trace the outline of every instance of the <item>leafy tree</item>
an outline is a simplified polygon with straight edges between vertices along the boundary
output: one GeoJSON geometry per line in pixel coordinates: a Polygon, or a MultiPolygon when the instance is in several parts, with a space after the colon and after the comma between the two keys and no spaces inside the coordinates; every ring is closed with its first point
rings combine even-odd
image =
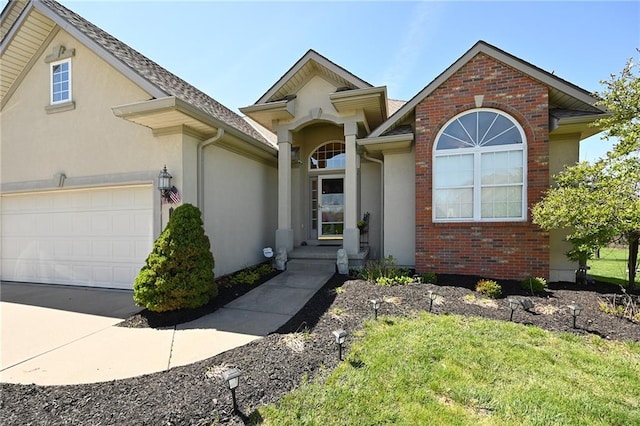
{"type": "Polygon", "coordinates": [[[638,243],[640,239],[640,78],[637,73],[637,65],[631,59],[619,75],[612,74],[610,81],[603,81],[606,90],[598,94],[601,99],[599,104],[609,109],[610,115],[594,123],[605,130],[605,138],[617,138],[617,142],[606,157],[591,164],[585,162],[569,167],[555,177],[557,186],[549,190],[544,199],[535,206],[532,213],[534,222],[544,229],[564,228],[572,230],[566,237],[573,247],[568,256],[584,265],[591,253],[620,236],[624,237],[629,249],[628,264],[630,289],[634,285],[638,259],[638,243]]]}
{"type": "Polygon", "coordinates": [[[200,210],[192,205],[184,203],[173,212],[165,229],[155,242],[152,251],[146,259],[146,264],[139,273],[134,283],[134,299],[138,305],[143,306],[152,311],[160,312],[184,308],[194,308],[207,304],[211,297],[218,295],[213,273],[214,263],[209,240],[204,231],[200,210]]]}

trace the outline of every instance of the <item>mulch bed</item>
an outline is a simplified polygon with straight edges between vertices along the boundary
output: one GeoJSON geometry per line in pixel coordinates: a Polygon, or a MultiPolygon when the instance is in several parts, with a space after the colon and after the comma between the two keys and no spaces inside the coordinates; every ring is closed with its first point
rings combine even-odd
{"type": "MultiPolygon", "coordinates": [[[[101,424],[172,425],[244,424],[251,415],[253,420],[259,419],[258,407],[275,402],[300,384],[303,377],[311,380],[324,378],[337,364],[337,351],[331,331],[342,327],[350,333],[344,350],[347,355],[355,331],[362,327],[363,322],[372,318],[371,299],[382,299],[379,315],[411,315],[415,312],[429,309],[428,289],[441,295],[433,306],[433,314],[450,313],[508,320],[510,312],[506,299],[498,299],[493,305],[473,290],[479,277],[439,276],[440,285],[419,284],[391,287],[381,287],[365,282],[335,275],[296,316],[275,333],[247,345],[199,362],[167,371],[133,378],[102,383],[70,386],[48,386],[0,384],[0,425],[58,425],[62,424],[93,425],[101,424]],[[233,412],[230,394],[219,373],[232,366],[240,368],[243,374],[237,393],[239,413],[233,412]]],[[[535,304],[530,313],[521,309],[514,312],[514,321],[541,327],[549,330],[600,336],[604,338],[640,341],[640,324],[605,314],[598,309],[598,304],[611,296],[620,289],[599,283],[588,288],[579,288],[569,283],[551,283],[546,294],[531,297],[521,290],[518,282],[501,282],[505,294],[528,298],[535,304]],[[576,330],[572,328],[572,318],[565,306],[572,302],[584,305],[584,312],[578,319],[576,330]]]]}

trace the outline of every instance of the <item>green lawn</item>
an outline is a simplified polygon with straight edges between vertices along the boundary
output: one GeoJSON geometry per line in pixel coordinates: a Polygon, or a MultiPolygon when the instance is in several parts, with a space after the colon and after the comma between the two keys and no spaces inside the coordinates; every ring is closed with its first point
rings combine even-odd
{"type": "Polygon", "coordinates": [[[413,319],[383,317],[380,321],[368,321],[362,340],[355,342],[343,361],[323,383],[307,383],[283,398],[279,404],[263,407],[251,416],[269,425],[591,425],[623,425],[640,424],[640,396],[637,391],[640,380],[640,344],[604,340],[598,337],[582,337],[570,334],[549,332],[532,326],[477,318],[423,313],[413,319]]]}
{"type": "MultiPolygon", "coordinates": [[[[591,268],[588,274],[600,281],[626,285],[628,281],[627,268],[627,249],[613,248],[603,248],[600,252],[600,259],[595,259],[589,260],[588,264],[591,268]]],[[[640,283],[640,273],[636,277],[636,283],[640,283]]]]}

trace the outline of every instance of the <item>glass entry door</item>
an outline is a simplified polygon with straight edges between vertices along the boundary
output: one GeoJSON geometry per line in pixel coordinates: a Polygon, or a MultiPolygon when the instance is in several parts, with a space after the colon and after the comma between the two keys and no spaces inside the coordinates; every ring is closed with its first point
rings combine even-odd
{"type": "Polygon", "coordinates": [[[318,186],[320,190],[318,205],[318,237],[321,239],[341,239],[344,227],[344,176],[318,176],[318,186]]]}

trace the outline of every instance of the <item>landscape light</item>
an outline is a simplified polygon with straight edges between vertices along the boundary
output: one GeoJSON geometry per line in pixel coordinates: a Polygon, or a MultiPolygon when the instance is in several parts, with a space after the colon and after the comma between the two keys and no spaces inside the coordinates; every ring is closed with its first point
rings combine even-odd
{"type": "Polygon", "coordinates": [[[508,298],[508,300],[509,306],[511,310],[510,319],[509,321],[513,321],[513,315],[515,310],[520,306],[520,302],[517,300],[512,298],[508,298]]]}
{"type": "Polygon", "coordinates": [[[577,304],[573,303],[569,305],[568,306],[569,310],[573,317],[573,327],[575,330],[576,326],[576,319],[581,313],[583,309],[582,305],[577,304]]]}
{"type": "Polygon", "coordinates": [[[380,301],[376,299],[373,299],[369,302],[371,302],[374,312],[374,319],[377,320],[377,316],[379,307],[380,305],[380,301]]]}
{"type": "Polygon", "coordinates": [[[430,301],[429,306],[429,313],[430,311],[431,313],[434,300],[438,297],[438,294],[434,292],[431,290],[428,291],[428,296],[430,301]]]}
{"type": "Polygon", "coordinates": [[[332,333],[335,337],[336,344],[338,345],[339,353],[339,360],[342,361],[342,347],[345,341],[347,334],[346,330],[340,329],[332,332],[332,333]]]}
{"type": "Polygon", "coordinates": [[[232,368],[222,373],[222,376],[225,381],[227,381],[228,386],[231,391],[232,395],[232,399],[234,412],[237,412],[238,410],[235,391],[239,384],[239,380],[241,375],[242,374],[240,370],[236,368],[232,368]]]}

